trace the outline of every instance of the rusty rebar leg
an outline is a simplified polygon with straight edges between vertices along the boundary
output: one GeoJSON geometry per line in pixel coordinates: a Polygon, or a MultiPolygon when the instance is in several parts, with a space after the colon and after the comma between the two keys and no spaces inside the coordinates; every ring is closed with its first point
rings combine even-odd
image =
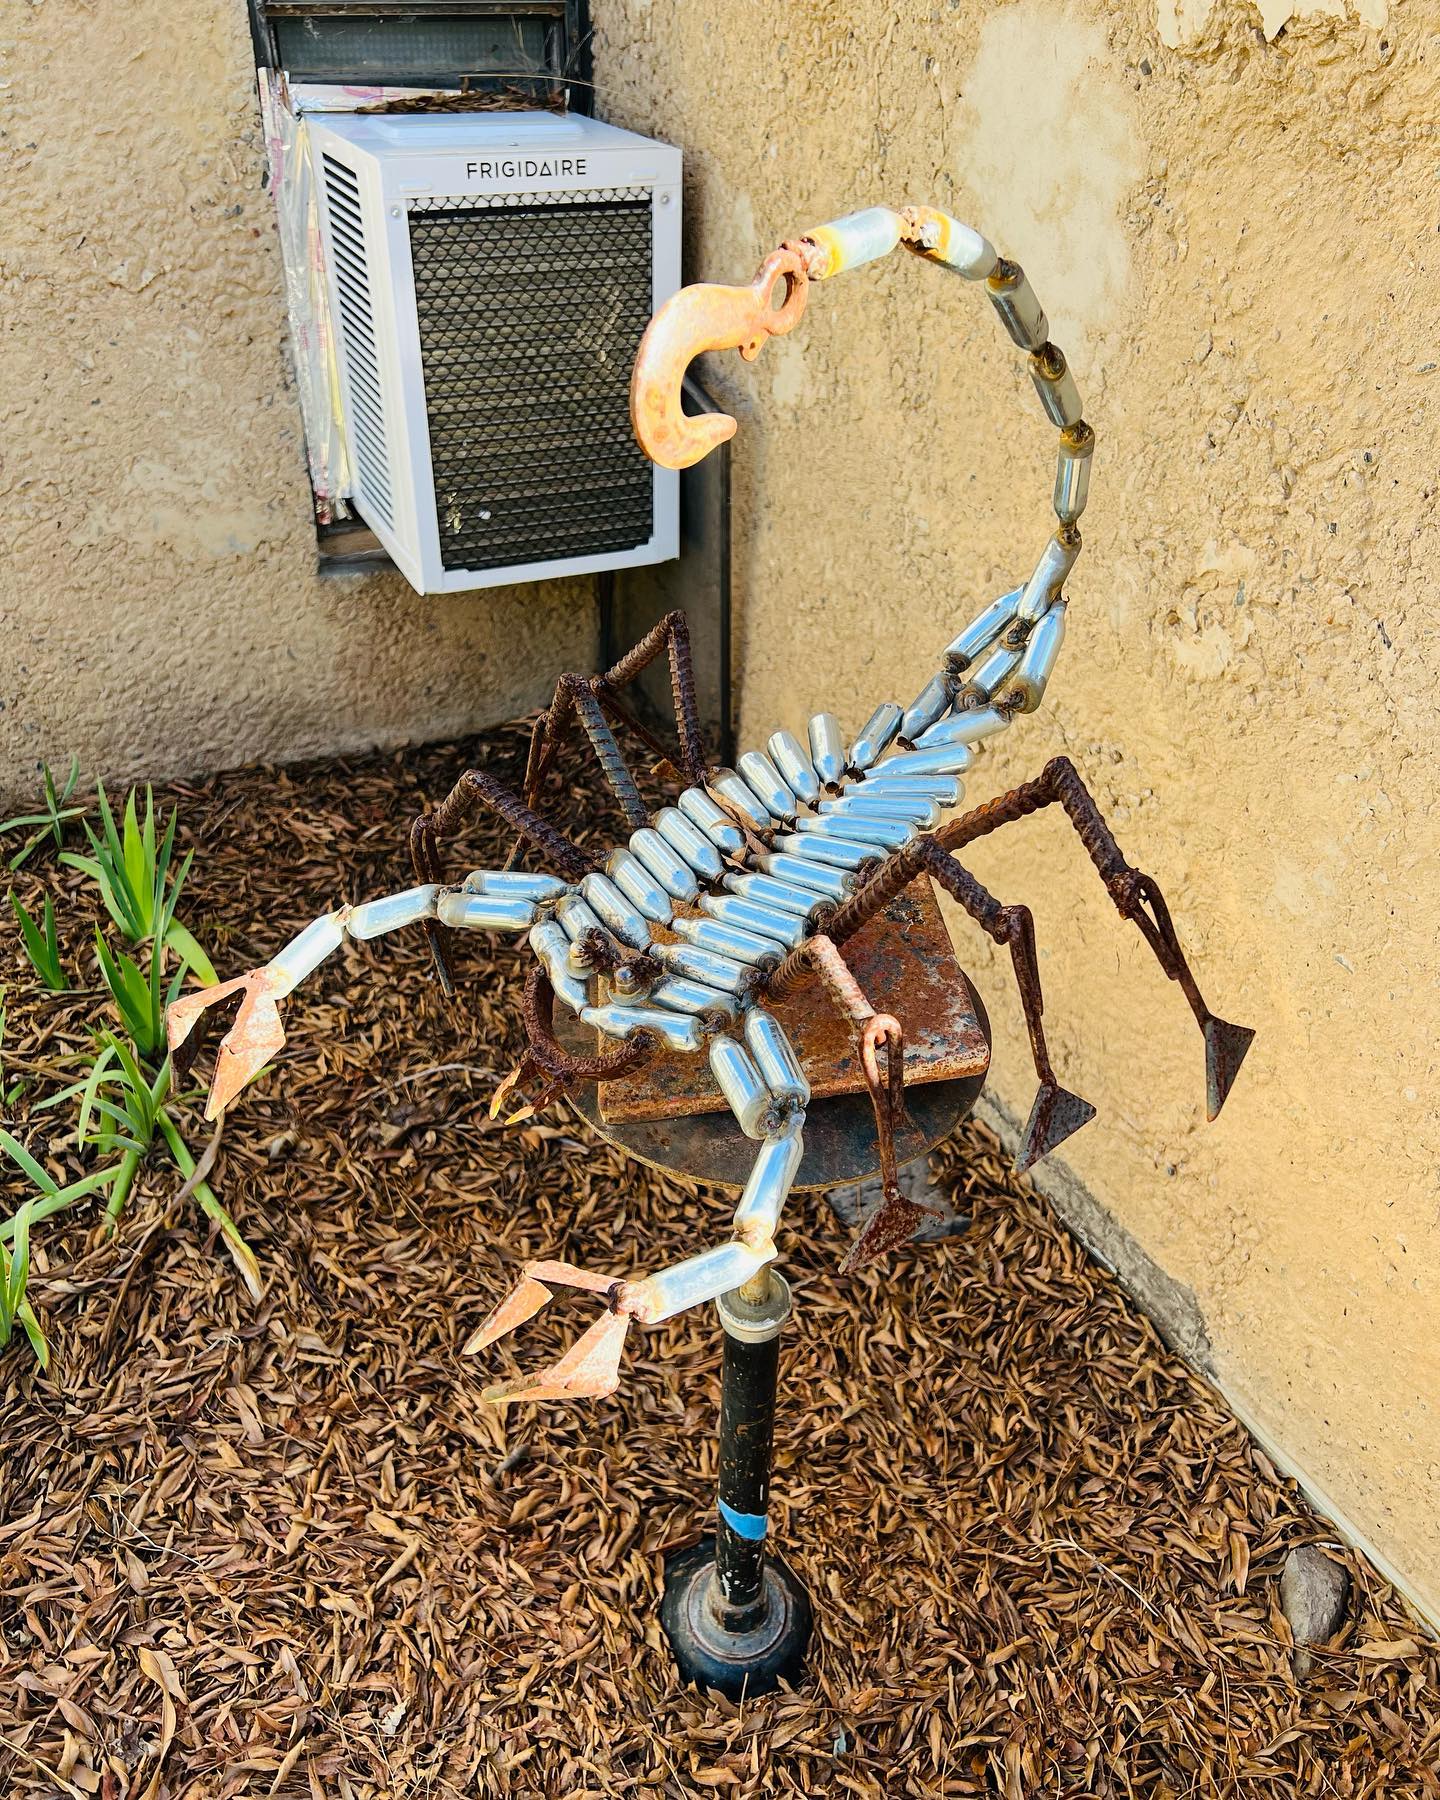
{"type": "Polygon", "coordinates": [[[1053,758],[1038,778],[944,826],[936,835],[943,847],[952,851],[1058,801],[1063,808],[1122,917],[1136,925],[1167,976],[1179,984],[1203,1033],[1206,1049],[1207,1113],[1211,1121],[1219,1114],[1255,1034],[1254,1030],[1225,1021],[1209,1010],[1181,948],[1169,909],[1156,881],[1127,863],[1095,800],[1069,758],[1053,758]]]}
{"type": "MultiPolygon", "coordinates": [[[[412,865],[420,883],[444,882],[438,847],[440,839],[456,834],[472,816],[483,810],[492,811],[514,829],[522,839],[532,843],[566,881],[577,882],[595,866],[593,860],[561,832],[538,815],[510,789],[481,770],[465,771],[445,800],[430,813],[418,815],[411,823],[409,837],[412,865]]],[[[449,957],[449,932],[433,920],[426,920],[426,931],[437,971],[447,996],[455,991],[449,957]]]]}
{"type": "Polygon", "coordinates": [[[547,1083],[544,1102],[574,1084],[615,1080],[634,1072],[653,1059],[658,1047],[650,1034],[640,1031],[612,1050],[581,1058],[566,1052],[555,1037],[553,1019],[555,992],[543,967],[537,961],[527,975],[523,999],[523,1012],[527,1034],[526,1064],[543,1075],[547,1083]]]}
{"type": "MultiPolygon", "coordinates": [[[[688,622],[683,612],[676,610],[668,614],[606,672],[591,678],[568,672],[559,678],[550,708],[540,714],[533,726],[522,789],[526,806],[537,807],[544,785],[578,718],[631,830],[647,825],[649,814],[611,724],[621,723],[655,756],[660,767],[693,785],[702,782],[709,766],[699,722],[688,622]],[[674,771],[670,753],[619,700],[616,691],[632,682],[661,654],[668,651],[672,691],[683,771],[674,771]]],[[[521,847],[516,843],[506,867],[514,863],[521,847]]]]}
{"type": "MultiPolygon", "coordinates": [[[[703,781],[709,765],[700,724],[688,623],[684,612],[676,609],[663,617],[647,634],[594,683],[594,693],[601,706],[611,705],[615,691],[635,680],[663,651],[668,653],[674,710],[679,740],[682,779],[693,786],[703,781]]],[[[638,730],[638,723],[624,713],[625,720],[638,730]]]]}
{"type": "MultiPolygon", "coordinates": [[[[1031,913],[1022,905],[1003,905],[946,850],[939,835],[925,834],[891,856],[864,887],[839,906],[826,927],[832,941],[844,943],[922,872],[942,886],[990,936],[1010,951],[1039,1085],[1016,1164],[1017,1171],[1026,1169],[1093,1118],[1096,1110],[1087,1101],[1063,1088],[1055,1077],[1043,1028],[1043,1001],[1031,913]]],[[[775,972],[770,991],[781,990],[791,976],[791,966],[803,952],[797,951],[775,972]]]]}
{"type": "Polygon", "coordinates": [[[536,807],[545,781],[577,718],[631,830],[642,828],[650,816],[596,695],[600,679],[569,673],[560,675],[550,709],[538,717],[532,736],[523,790],[526,805],[536,807]]]}
{"type": "MultiPolygon", "coordinates": [[[[842,1265],[842,1273],[854,1272],[910,1239],[925,1216],[940,1212],[905,1198],[899,1187],[894,1138],[904,1118],[904,1033],[899,1021],[891,1015],[876,1013],[831,936],[818,931],[795,954],[818,977],[832,1003],[854,1028],[862,1067],[875,1116],[882,1185],[881,1199],[852,1244],[842,1265]],[[882,1052],[886,1063],[883,1074],[879,1063],[882,1052]]],[[[797,965],[788,986],[798,985],[801,970],[797,965]]]]}
{"type": "Polygon", "coordinates": [[[575,1056],[566,1051],[555,1036],[553,1021],[555,993],[544,967],[536,962],[528,972],[521,1002],[526,1029],[526,1048],[519,1063],[502,1082],[491,1099],[490,1117],[500,1117],[511,1095],[519,1091],[526,1102],[526,1111],[539,1111],[568,1090],[578,1085],[617,1079],[642,1068],[655,1056],[657,1045],[648,1033],[638,1032],[615,1049],[586,1057],[575,1056]],[[526,1095],[526,1085],[535,1077],[540,1083],[535,1093],[526,1095]]]}

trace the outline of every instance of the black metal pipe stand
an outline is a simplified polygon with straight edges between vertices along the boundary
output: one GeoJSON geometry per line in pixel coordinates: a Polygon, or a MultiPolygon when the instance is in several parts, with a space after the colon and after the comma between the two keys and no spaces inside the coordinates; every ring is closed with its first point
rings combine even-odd
{"type": "Polygon", "coordinates": [[[692,1546],[667,1556],[660,1618],[683,1678],[735,1698],[772,1691],[782,1679],[793,1683],[799,1676],[812,1625],[812,1610],[806,1589],[781,1558],[767,1552],[768,1508],[781,1327],[790,1311],[790,1293],[782,1277],[767,1268],[744,1286],[720,1297],[716,1304],[724,1331],[716,1530],[692,1546]]]}

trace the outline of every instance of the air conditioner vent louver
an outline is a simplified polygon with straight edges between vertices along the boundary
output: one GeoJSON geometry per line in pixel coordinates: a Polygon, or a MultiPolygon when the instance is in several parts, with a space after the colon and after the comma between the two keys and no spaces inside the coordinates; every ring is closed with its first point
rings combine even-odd
{"type": "Polygon", "coordinates": [[[652,270],[650,196],[517,195],[513,204],[488,207],[450,198],[410,206],[410,236],[441,557],[444,568],[486,568],[638,546],[653,532],[652,468],[634,440],[628,421],[629,373],[651,310],[652,270]]]}
{"type": "Polygon", "coordinates": [[[394,513],[385,440],[384,419],[359,189],[353,172],[327,155],[324,160],[327,205],[329,212],[340,324],[349,375],[352,434],[356,473],[363,498],[388,526],[393,524],[394,513]]]}
{"type": "Polygon", "coordinates": [[[355,114],[314,111],[307,123],[320,177],[320,244],[328,284],[340,410],[351,472],[346,496],[418,592],[440,593],[662,562],[679,553],[679,477],[647,461],[629,424],[629,376],[648,319],[679,286],[680,152],[588,118],[542,112],[355,114]]]}

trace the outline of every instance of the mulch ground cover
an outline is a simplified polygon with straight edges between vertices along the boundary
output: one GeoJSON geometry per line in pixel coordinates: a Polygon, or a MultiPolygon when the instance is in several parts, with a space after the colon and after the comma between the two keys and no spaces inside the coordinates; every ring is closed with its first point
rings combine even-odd
{"type": "MultiPolygon", "coordinates": [[[[527,1256],[547,1253],[625,1274],[658,1266],[724,1233],[729,1203],[632,1168],[557,1107],[517,1127],[490,1121],[487,1103],[517,1057],[524,948],[467,940],[456,1001],[441,997],[417,929],[339,952],[285,1006],[291,1044],[227,1122],[211,1180],[257,1252],[269,1286],[254,1303],[171,1167],[150,1170],[111,1241],[88,1214],[41,1229],[32,1289],[56,1354],[43,1376],[19,1339],[0,1358],[0,1794],[219,1797],[830,1795],[1384,1795],[1440,1793],[1440,1658],[1392,1590],[1329,1531],[975,1127],[940,1154],[944,1189],[975,1221],[968,1234],[842,1281],[842,1232],[817,1198],[791,1203],[783,1262],[798,1301],[786,1348],[773,1520],[817,1603],[818,1631],[804,1687],[735,1706],[678,1686],[656,1623],[661,1550],[709,1523],[719,1340],[709,1308],[637,1336],[619,1393],[605,1403],[492,1412],[477,1397],[486,1376],[552,1355],[590,1321],[587,1307],[559,1302],[479,1367],[458,1349],[527,1256]],[[1297,1680],[1277,1585],[1286,1552],[1324,1544],[1354,1579],[1349,1623],[1297,1680]]],[[[524,738],[518,727],[460,746],[220,777],[168,789],[197,858],[182,914],[227,975],[265,959],[299,926],[336,903],[406,886],[405,823],[470,761],[516,775],[524,738]]],[[[40,995],[7,929],[0,966],[10,1010],[5,1069],[50,1086],[99,1013],[97,994],[40,995]]],[[[94,981],[92,895],[45,856],[15,881],[23,898],[56,892],[69,963],[94,981]]],[[[9,1123],[65,1177],[79,1170],[52,1113],[26,1114],[34,1087],[9,1123]]],[[[454,866],[497,862],[500,834],[478,827],[454,866]]],[[[193,1106],[184,1123],[197,1152],[210,1135],[193,1106]]]]}

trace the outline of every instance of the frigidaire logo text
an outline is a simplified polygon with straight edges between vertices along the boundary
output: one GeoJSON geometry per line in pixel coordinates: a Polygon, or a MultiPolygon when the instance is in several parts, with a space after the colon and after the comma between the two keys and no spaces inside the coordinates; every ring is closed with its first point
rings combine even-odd
{"type": "Polygon", "coordinates": [[[474,180],[510,180],[520,178],[584,177],[587,173],[587,157],[546,157],[542,158],[510,158],[499,160],[468,161],[466,165],[467,178],[474,180]]]}

